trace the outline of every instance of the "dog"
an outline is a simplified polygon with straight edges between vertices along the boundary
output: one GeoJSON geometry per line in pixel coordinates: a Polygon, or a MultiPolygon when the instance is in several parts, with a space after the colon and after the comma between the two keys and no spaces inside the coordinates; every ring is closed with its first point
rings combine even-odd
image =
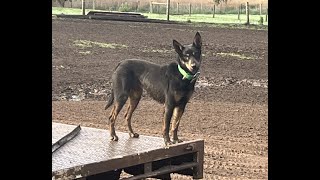
{"type": "Polygon", "coordinates": [[[136,59],[128,59],[120,62],[112,75],[112,88],[110,96],[105,107],[106,110],[113,104],[114,104],[109,116],[109,120],[110,136],[112,141],[117,141],[118,137],[115,132],[115,122],[119,113],[128,99],[129,99],[129,104],[125,115],[130,137],[138,138],[139,134],[134,132],[131,125],[131,121],[132,115],[136,108],[142,96],[143,89],[156,101],[164,105],[164,113],[162,130],[165,146],[182,142],[178,137],[178,129],[181,118],[185,110],[186,105],[194,92],[196,81],[200,73],[200,68],[202,57],[201,53],[202,45],[202,40],[199,32],[197,32],[194,37],[192,44],[184,45],[173,39],[173,46],[177,55],[177,60],[166,65],[159,65],[144,60],[136,59]],[[169,129],[172,118],[173,120],[171,128],[173,141],[170,140],[169,129]]]}

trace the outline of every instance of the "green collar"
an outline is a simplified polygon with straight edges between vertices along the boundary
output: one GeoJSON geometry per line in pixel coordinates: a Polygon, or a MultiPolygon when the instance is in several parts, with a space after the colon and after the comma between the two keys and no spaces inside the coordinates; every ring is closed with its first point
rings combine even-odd
{"type": "Polygon", "coordinates": [[[186,79],[191,80],[195,78],[197,78],[197,77],[199,74],[199,72],[198,72],[194,75],[187,73],[185,70],[184,71],[178,63],[178,69],[181,74],[183,77],[182,79],[186,79]]]}

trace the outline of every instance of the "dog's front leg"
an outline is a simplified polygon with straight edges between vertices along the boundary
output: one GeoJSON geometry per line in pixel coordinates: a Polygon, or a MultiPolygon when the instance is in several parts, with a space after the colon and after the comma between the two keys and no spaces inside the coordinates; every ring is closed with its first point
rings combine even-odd
{"type": "Polygon", "coordinates": [[[185,104],[181,104],[183,105],[180,105],[174,108],[173,115],[173,119],[172,126],[171,130],[173,135],[173,143],[179,143],[183,141],[178,138],[178,129],[180,122],[180,120],[182,116],[186,105],[185,104]]]}
{"type": "Polygon", "coordinates": [[[166,104],[165,107],[165,109],[163,121],[163,136],[166,147],[168,145],[173,144],[173,142],[171,142],[169,135],[169,130],[170,126],[171,118],[173,114],[174,107],[175,106],[171,105],[166,104]]]}

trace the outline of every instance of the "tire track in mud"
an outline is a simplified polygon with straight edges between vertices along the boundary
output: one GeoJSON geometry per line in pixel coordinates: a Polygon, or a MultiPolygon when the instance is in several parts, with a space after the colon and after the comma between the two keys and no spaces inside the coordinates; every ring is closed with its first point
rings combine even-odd
{"type": "Polygon", "coordinates": [[[268,179],[268,148],[266,140],[261,142],[262,143],[257,142],[258,140],[250,138],[244,138],[226,137],[205,135],[202,137],[200,134],[188,135],[183,132],[182,136],[186,136],[188,137],[197,136],[202,138],[205,140],[205,147],[204,154],[205,152],[204,163],[204,179],[253,179],[268,179]]]}
{"type": "MultiPolygon", "coordinates": [[[[204,179],[268,179],[268,147],[267,124],[260,122],[265,120],[264,114],[268,111],[264,111],[265,106],[253,106],[246,104],[212,103],[202,103],[195,101],[188,109],[183,119],[179,133],[180,138],[184,141],[194,139],[204,139],[205,143],[204,156],[204,179]],[[223,126],[215,125],[224,122],[228,128],[235,124],[239,124],[240,129],[229,129],[232,131],[243,131],[241,137],[231,133],[225,135],[223,126]],[[193,119],[197,110],[196,116],[205,115],[202,113],[207,113],[209,108],[212,114],[218,115],[221,119],[209,118],[205,118],[193,119]],[[261,126],[267,126],[264,128],[259,128],[255,131],[248,131],[243,127],[254,126],[261,123],[261,126]],[[252,136],[256,131],[265,135],[259,136],[252,136]],[[219,113],[225,115],[220,117],[219,113]],[[260,121],[254,120],[262,118],[260,121]],[[207,130],[203,131],[204,126],[207,130]],[[256,117],[251,119],[251,116],[256,117]]],[[[86,126],[104,129],[108,129],[106,122],[108,111],[103,110],[105,102],[101,101],[65,102],[53,102],[53,115],[54,121],[69,124],[79,124],[86,126]]],[[[162,137],[161,132],[161,105],[155,103],[151,101],[142,101],[134,115],[133,124],[134,129],[140,134],[162,137]],[[155,107],[150,109],[150,106],[155,107]]],[[[116,124],[116,131],[127,132],[126,121],[122,118],[124,114],[120,114],[116,124]]],[[[184,180],[193,178],[176,174],[172,174],[173,179],[180,179],[184,180]]]]}

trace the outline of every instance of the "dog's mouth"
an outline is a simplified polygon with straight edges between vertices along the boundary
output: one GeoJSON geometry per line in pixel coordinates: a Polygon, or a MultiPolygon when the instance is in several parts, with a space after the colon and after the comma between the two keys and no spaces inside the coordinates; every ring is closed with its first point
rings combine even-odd
{"type": "Polygon", "coordinates": [[[195,74],[197,72],[198,68],[196,66],[192,66],[188,64],[186,64],[187,69],[193,74],[195,74]]]}

